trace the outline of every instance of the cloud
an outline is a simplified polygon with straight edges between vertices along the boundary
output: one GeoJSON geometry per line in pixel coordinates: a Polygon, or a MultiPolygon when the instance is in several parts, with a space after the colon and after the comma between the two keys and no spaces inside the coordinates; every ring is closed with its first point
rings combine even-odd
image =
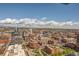
{"type": "Polygon", "coordinates": [[[49,18],[47,21],[47,17],[45,17],[39,20],[37,19],[26,18],[17,20],[18,19],[5,18],[7,19],[1,20],[0,19],[0,23],[3,24],[19,24],[28,25],[26,24],[34,25],[38,25],[51,26],[56,26],[60,27],[65,26],[72,26],[79,25],[79,22],[65,21],[67,22],[58,22],[53,20],[49,20],[49,18]]]}
{"type": "Polygon", "coordinates": [[[7,19],[4,20],[0,20],[0,23],[16,23],[16,19],[5,18],[7,19]]]}
{"type": "Polygon", "coordinates": [[[47,20],[48,18],[47,17],[43,17],[43,18],[40,19],[42,20],[47,20]]]}

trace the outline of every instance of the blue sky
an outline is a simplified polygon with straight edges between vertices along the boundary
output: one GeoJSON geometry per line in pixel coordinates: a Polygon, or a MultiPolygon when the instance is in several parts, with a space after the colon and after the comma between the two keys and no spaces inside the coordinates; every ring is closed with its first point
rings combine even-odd
{"type": "Polygon", "coordinates": [[[35,18],[40,19],[44,17],[46,17],[51,20],[60,21],[71,21],[69,20],[74,21],[79,21],[79,4],[71,4],[67,5],[61,4],[29,4],[25,3],[27,4],[0,4],[0,19],[11,18],[19,19],[26,18],[35,18]]]}

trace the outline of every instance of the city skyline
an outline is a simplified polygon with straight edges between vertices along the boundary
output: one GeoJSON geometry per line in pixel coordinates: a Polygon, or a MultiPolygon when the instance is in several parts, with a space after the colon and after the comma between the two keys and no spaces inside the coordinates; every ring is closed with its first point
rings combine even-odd
{"type": "Polygon", "coordinates": [[[79,4],[71,3],[40,3],[11,3],[5,4],[7,3],[3,4],[5,3],[1,4],[0,5],[0,56],[79,56],[79,15],[78,17],[79,13],[79,4]]]}

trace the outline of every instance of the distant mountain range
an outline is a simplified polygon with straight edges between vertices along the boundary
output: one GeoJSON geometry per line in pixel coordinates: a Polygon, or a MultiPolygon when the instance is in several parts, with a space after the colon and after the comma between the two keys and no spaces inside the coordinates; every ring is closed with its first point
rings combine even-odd
{"type": "Polygon", "coordinates": [[[79,22],[65,21],[67,22],[59,22],[51,20],[41,19],[43,20],[34,19],[26,18],[18,20],[14,19],[7,18],[4,20],[0,20],[0,27],[20,27],[33,28],[58,28],[71,29],[79,29],[79,22]]]}

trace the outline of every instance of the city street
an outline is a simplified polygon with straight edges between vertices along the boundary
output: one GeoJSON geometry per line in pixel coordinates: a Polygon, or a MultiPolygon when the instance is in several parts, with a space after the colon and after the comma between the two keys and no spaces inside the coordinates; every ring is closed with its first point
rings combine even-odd
{"type": "Polygon", "coordinates": [[[21,45],[20,44],[16,44],[14,45],[10,45],[7,50],[5,54],[5,56],[25,56],[25,54],[24,50],[23,50],[21,45]]]}

